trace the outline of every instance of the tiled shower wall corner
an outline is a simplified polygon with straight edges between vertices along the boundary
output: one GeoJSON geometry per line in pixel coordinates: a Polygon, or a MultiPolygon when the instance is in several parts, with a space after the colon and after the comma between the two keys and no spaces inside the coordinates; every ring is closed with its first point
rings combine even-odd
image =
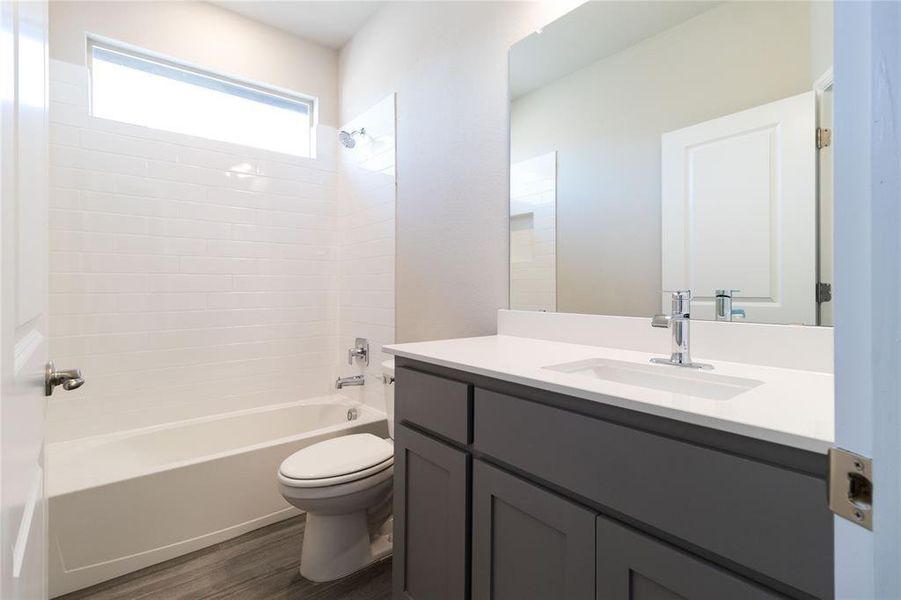
{"type": "Polygon", "coordinates": [[[515,163],[511,167],[511,218],[510,309],[556,312],[556,152],[551,152],[515,163]]]}
{"type": "Polygon", "coordinates": [[[340,256],[339,309],[339,340],[338,363],[342,374],[356,374],[364,371],[360,365],[347,366],[346,351],[353,346],[356,336],[369,339],[371,356],[369,367],[365,369],[366,383],[363,387],[345,388],[344,394],[384,411],[384,391],[381,382],[381,362],[391,357],[382,352],[383,346],[394,342],[395,324],[394,300],[395,280],[395,206],[396,188],[395,165],[395,96],[393,93],[342,127],[347,131],[365,129],[365,133],[356,138],[356,145],[352,150],[338,146],[339,179],[338,186],[340,256]]]}
{"type": "MultiPolygon", "coordinates": [[[[50,349],[57,366],[82,368],[89,382],[80,390],[51,398],[48,440],[57,441],[330,394],[337,374],[339,281],[355,294],[344,312],[363,323],[375,323],[383,329],[359,332],[380,339],[393,336],[393,191],[384,218],[353,207],[343,211],[350,238],[369,239],[375,245],[349,244],[346,255],[360,260],[344,268],[340,265],[338,204],[335,130],[319,126],[317,159],[304,159],[89,117],[87,69],[60,61],[51,61],[51,202],[50,349]],[[391,322],[367,315],[391,315],[391,322]]],[[[372,204],[383,209],[388,196],[372,204]]]]}

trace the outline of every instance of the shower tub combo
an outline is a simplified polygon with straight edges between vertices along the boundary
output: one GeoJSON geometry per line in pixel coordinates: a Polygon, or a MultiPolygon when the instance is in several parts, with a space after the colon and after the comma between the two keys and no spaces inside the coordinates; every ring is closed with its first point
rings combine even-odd
{"type": "Polygon", "coordinates": [[[287,504],[279,492],[275,475],[282,460],[300,449],[325,439],[353,433],[371,433],[383,437],[387,435],[385,414],[335,395],[124,432],[47,445],[50,528],[49,569],[51,596],[61,595],[225,540],[300,513],[287,504]]]}

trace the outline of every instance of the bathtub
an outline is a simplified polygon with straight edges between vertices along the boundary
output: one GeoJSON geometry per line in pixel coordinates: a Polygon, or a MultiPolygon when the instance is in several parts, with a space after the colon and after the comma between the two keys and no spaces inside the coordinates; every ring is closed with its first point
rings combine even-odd
{"type": "Polygon", "coordinates": [[[341,435],[368,432],[387,438],[385,415],[361,404],[333,396],[270,406],[148,428],[46,445],[49,514],[49,573],[51,598],[208,546],[300,513],[281,498],[275,477],[279,463],[291,453],[316,442],[341,435]]]}

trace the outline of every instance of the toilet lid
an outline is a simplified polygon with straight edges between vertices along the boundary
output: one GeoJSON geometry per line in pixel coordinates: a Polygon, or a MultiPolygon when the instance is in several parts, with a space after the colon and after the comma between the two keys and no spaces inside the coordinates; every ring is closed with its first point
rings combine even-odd
{"type": "Polygon", "coordinates": [[[312,480],[333,478],[364,471],[393,459],[393,445],[388,441],[371,434],[366,433],[343,436],[323,441],[299,450],[283,461],[279,470],[282,476],[290,479],[303,480],[312,480]]]}

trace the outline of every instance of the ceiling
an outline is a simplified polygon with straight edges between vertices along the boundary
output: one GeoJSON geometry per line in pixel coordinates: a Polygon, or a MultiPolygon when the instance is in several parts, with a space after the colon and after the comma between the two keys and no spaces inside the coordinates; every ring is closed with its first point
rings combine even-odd
{"type": "Polygon", "coordinates": [[[686,1],[660,0],[644,2],[609,1],[587,2],[515,45],[510,51],[510,95],[515,98],[611,55],[687,20],[720,4],[719,1],[686,1]]]}
{"type": "Polygon", "coordinates": [[[300,37],[331,48],[338,49],[346,43],[385,2],[374,0],[369,1],[351,0],[288,1],[282,0],[211,0],[211,3],[268,25],[287,31],[300,37]]]}

